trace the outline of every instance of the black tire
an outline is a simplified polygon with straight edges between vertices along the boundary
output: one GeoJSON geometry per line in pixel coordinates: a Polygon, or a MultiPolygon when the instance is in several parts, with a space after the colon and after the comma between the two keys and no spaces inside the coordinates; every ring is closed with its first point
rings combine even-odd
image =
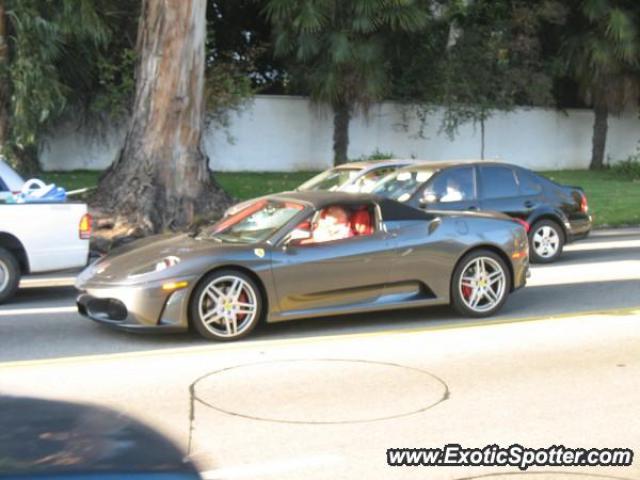
{"type": "Polygon", "coordinates": [[[20,266],[14,255],[9,251],[0,247],[0,305],[13,297],[19,285],[21,274],[20,266]]]}
{"type": "MultiPolygon", "coordinates": [[[[479,249],[467,253],[458,263],[453,273],[450,290],[451,306],[460,314],[467,317],[481,318],[490,316],[497,312],[502,308],[508,297],[511,290],[511,273],[506,263],[501,256],[489,250],[479,249]],[[493,268],[494,266],[499,267],[503,275],[502,284],[502,288],[498,288],[500,296],[496,295],[498,299],[494,306],[485,310],[479,310],[471,308],[463,296],[461,284],[461,279],[465,271],[478,259],[488,259],[487,263],[493,268]]],[[[485,301],[489,302],[488,297],[485,301]]]]}
{"type": "MultiPolygon", "coordinates": [[[[223,341],[231,341],[238,340],[247,336],[251,333],[260,322],[263,316],[265,303],[260,288],[252,278],[244,273],[236,270],[226,269],[213,272],[204,277],[192,293],[189,305],[189,315],[192,325],[201,336],[210,340],[223,341]],[[205,301],[204,298],[205,292],[215,281],[226,281],[225,278],[237,278],[244,282],[247,288],[252,290],[255,301],[255,314],[248,320],[246,326],[243,322],[241,330],[239,327],[237,333],[229,335],[225,335],[217,332],[217,323],[208,327],[201,313],[201,301],[205,301]]],[[[212,298],[208,296],[207,300],[212,308],[206,313],[210,313],[216,308],[224,309],[224,307],[218,303],[214,302],[212,298]]],[[[251,293],[243,288],[242,292],[247,298],[246,304],[251,303],[251,293]]],[[[224,315],[224,312],[218,315],[224,315]]],[[[225,320],[220,319],[221,322],[225,320]]]]}
{"type": "Polygon", "coordinates": [[[551,263],[557,260],[562,253],[564,245],[566,241],[564,232],[560,224],[552,220],[544,219],[534,223],[530,230],[528,235],[529,241],[530,258],[532,263],[545,264],[551,263]],[[537,248],[541,252],[539,253],[536,248],[536,233],[543,229],[551,229],[558,240],[558,245],[552,253],[547,255],[543,254],[544,250],[544,247],[537,248]]]}

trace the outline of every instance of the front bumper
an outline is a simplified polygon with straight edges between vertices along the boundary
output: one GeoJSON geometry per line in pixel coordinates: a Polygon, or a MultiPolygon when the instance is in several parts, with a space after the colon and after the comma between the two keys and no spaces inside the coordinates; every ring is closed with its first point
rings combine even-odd
{"type": "Polygon", "coordinates": [[[163,290],[161,284],[152,284],[141,286],[97,286],[87,285],[81,292],[76,301],[78,312],[82,315],[102,324],[119,329],[130,331],[162,331],[175,333],[188,330],[188,307],[190,288],[185,288],[167,292],[163,290]]]}

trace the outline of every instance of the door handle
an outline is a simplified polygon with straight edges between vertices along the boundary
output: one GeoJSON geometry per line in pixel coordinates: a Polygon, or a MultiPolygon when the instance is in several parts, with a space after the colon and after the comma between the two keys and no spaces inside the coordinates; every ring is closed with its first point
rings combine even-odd
{"type": "Polygon", "coordinates": [[[526,208],[530,208],[534,207],[534,202],[530,201],[526,201],[525,200],[524,205],[526,208]]]}
{"type": "Polygon", "coordinates": [[[477,211],[480,209],[476,206],[471,206],[467,208],[469,209],[467,210],[473,211],[477,211]]]}

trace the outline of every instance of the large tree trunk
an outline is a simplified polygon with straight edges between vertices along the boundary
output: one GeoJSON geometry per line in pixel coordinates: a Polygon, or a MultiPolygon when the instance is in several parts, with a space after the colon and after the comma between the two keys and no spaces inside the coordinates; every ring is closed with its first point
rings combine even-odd
{"type": "Polygon", "coordinates": [[[340,165],[348,162],[349,127],[351,115],[351,108],[345,103],[339,103],[333,106],[334,114],[334,131],[333,135],[334,165],[340,165]]]}
{"type": "Polygon", "coordinates": [[[206,23],[206,0],[143,0],[138,33],[135,100],[133,112],[124,146],[117,160],[105,173],[101,179],[93,203],[94,207],[112,212],[147,233],[183,228],[191,224],[200,217],[209,218],[220,215],[229,202],[229,198],[215,182],[208,167],[208,160],[201,150],[201,138],[204,125],[204,104],[203,99],[206,23]]]}
{"type": "Polygon", "coordinates": [[[9,136],[9,115],[10,87],[8,75],[9,49],[6,28],[6,19],[5,4],[4,0],[0,0],[0,92],[0,152],[6,154],[7,144],[9,136]]]}
{"type": "Polygon", "coordinates": [[[601,105],[597,104],[594,107],[595,120],[593,129],[592,150],[592,156],[590,165],[590,169],[595,170],[604,168],[604,160],[608,127],[608,109],[606,105],[601,105]]]}

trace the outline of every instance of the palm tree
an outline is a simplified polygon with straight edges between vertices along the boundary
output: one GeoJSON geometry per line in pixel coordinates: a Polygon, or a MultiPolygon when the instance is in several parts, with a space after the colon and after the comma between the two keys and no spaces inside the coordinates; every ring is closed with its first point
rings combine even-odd
{"type": "Polygon", "coordinates": [[[581,95],[592,107],[595,115],[592,144],[592,153],[590,169],[603,169],[607,134],[609,113],[618,114],[628,105],[636,106],[638,97],[638,63],[640,59],[640,39],[638,28],[640,9],[635,0],[575,0],[567,26],[574,30],[568,34],[564,53],[569,73],[579,86],[581,95]]]}
{"type": "Polygon", "coordinates": [[[264,10],[274,29],[276,55],[291,60],[292,68],[304,82],[305,87],[315,102],[330,104],[334,113],[334,164],[342,164],[348,161],[349,125],[351,116],[358,107],[366,111],[371,103],[383,98],[388,89],[390,64],[385,57],[386,38],[394,32],[415,32],[425,27],[429,16],[428,10],[417,0],[268,0],[264,10]]]}

